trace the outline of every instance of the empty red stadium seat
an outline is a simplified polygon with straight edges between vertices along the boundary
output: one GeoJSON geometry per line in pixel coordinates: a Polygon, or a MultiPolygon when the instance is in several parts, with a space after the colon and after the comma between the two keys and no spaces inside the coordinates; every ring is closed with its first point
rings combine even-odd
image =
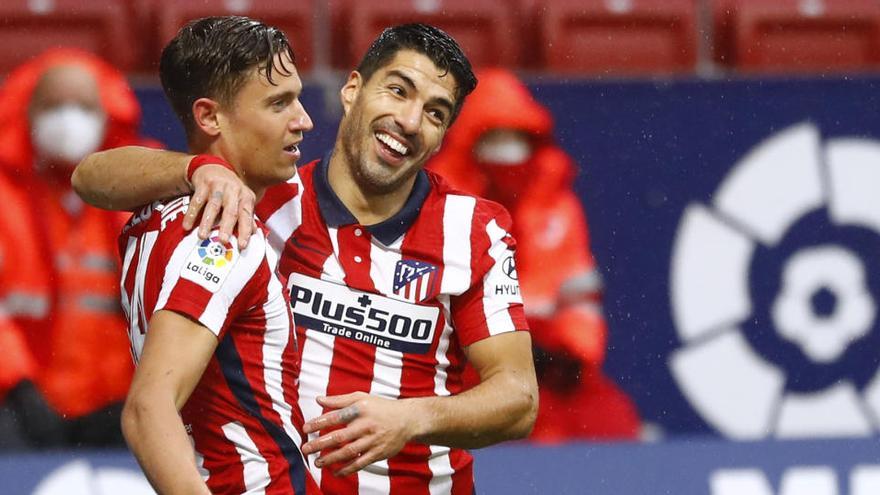
{"type": "Polygon", "coordinates": [[[634,73],[692,71],[696,63],[696,12],[694,0],[544,0],[539,7],[542,26],[540,43],[545,69],[566,73],[634,73]]]}
{"type": "Polygon", "coordinates": [[[139,48],[139,40],[134,36],[130,36],[129,11],[125,0],[107,0],[99,2],[86,2],[82,0],[1,0],[0,5],[0,72],[6,73],[29,58],[53,47],[74,47],[84,49],[99,55],[123,70],[129,70],[136,60],[139,48]]]}
{"type": "Polygon", "coordinates": [[[314,66],[313,17],[313,1],[297,1],[281,2],[273,0],[170,0],[166,2],[157,2],[155,6],[158,29],[158,37],[153,57],[157,64],[162,49],[181,27],[192,19],[209,16],[228,15],[245,15],[279,28],[286,33],[297,58],[297,67],[300,72],[307,72],[314,66]]]}
{"type": "Polygon", "coordinates": [[[498,65],[517,66],[520,34],[516,2],[497,0],[381,0],[377,1],[349,1],[344,7],[344,14],[335,17],[345,24],[350,34],[349,41],[341,40],[348,48],[341,69],[351,69],[356,65],[370,44],[383,29],[392,25],[410,22],[424,22],[443,29],[459,42],[473,65],[477,67],[498,65]]]}
{"type": "Polygon", "coordinates": [[[718,35],[730,37],[729,42],[719,44],[729,50],[729,55],[720,57],[733,66],[744,70],[801,71],[848,70],[880,67],[880,2],[873,0],[778,0],[771,2],[752,0],[739,0],[728,7],[725,14],[729,27],[727,31],[720,30],[718,35]]]}

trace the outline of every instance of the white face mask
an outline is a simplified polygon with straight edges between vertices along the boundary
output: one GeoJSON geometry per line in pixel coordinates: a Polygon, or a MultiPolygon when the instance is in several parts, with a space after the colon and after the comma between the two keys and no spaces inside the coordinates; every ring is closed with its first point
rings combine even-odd
{"type": "Polygon", "coordinates": [[[61,161],[74,165],[87,155],[97,150],[103,142],[106,121],[104,114],[84,109],[77,105],[64,105],[40,113],[34,118],[32,132],[33,143],[40,157],[61,161]]]}
{"type": "Polygon", "coordinates": [[[476,147],[475,152],[477,159],[482,162],[500,165],[519,165],[526,161],[532,154],[532,147],[528,140],[515,138],[507,138],[503,139],[495,139],[482,141],[476,147]]]}

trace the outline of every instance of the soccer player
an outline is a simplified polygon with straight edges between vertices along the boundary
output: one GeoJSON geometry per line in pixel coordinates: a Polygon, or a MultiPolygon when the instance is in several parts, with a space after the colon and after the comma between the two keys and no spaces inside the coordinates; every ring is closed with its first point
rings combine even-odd
{"type": "MultiPolygon", "coordinates": [[[[188,195],[146,206],[132,216],[119,238],[123,260],[122,301],[128,320],[132,354],[138,364],[123,413],[122,424],[125,438],[153,486],[160,493],[267,493],[302,494],[319,492],[300,452],[302,416],[297,406],[297,347],[285,291],[276,274],[277,255],[269,249],[262,230],[257,230],[246,250],[218,238],[215,230],[204,241],[181,227],[188,195]]],[[[197,20],[184,27],[163,51],[159,70],[163,88],[184,126],[191,151],[199,154],[189,165],[190,173],[206,162],[231,162],[258,198],[270,184],[283,183],[297,172],[298,144],[313,124],[298,99],[302,86],[287,39],[281,31],[245,17],[216,17],[197,20]]]]}
{"type": "MultiPolygon", "coordinates": [[[[315,476],[326,493],[473,493],[472,459],[465,450],[527,435],[535,419],[537,396],[530,342],[517,285],[509,216],[500,205],[451,190],[438,175],[421,170],[426,160],[435,153],[464,100],[476,83],[469,63],[454,40],[438,29],[420,24],[391,27],[379,36],[340,92],[344,112],[334,149],[323,159],[303,166],[294,182],[270,188],[256,208],[270,230],[270,242],[281,254],[280,271],[287,280],[302,350],[300,401],[311,438],[302,451],[315,457],[315,476]],[[466,362],[478,371],[482,383],[463,391],[461,376],[466,362]]],[[[80,165],[75,178],[78,191],[98,206],[127,207],[189,187],[183,176],[190,156],[128,148],[91,156],[80,165]],[[150,177],[149,184],[126,184],[142,174],[150,177]],[[125,172],[112,167],[121,161],[131,165],[125,172]]],[[[222,208],[220,233],[230,233],[238,215],[239,243],[251,227],[240,212],[249,210],[253,198],[235,175],[221,167],[205,166],[194,175],[194,204],[186,218],[187,226],[195,225],[194,213],[207,200],[199,231],[204,236],[222,208]]]]}

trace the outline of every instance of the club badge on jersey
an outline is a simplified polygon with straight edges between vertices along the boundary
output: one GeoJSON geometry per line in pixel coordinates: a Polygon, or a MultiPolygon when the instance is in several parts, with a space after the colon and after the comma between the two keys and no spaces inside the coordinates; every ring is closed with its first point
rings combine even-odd
{"type": "Polygon", "coordinates": [[[189,280],[201,286],[212,293],[216,293],[221,287],[239,258],[239,252],[236,244],[232,242],[222,242],[217,235],[217,231],[213,231],[210,238],[199,242],[193,249],[184,263],[181,273],[181,278],[189,280]]]}
{"type": "Polygon", "coordinates": [[[416,303],[424,300],[434,295],[434,286],[438,269],[437,266],[424,262],[415,260],[401,260],[396,263],[395,270],[393,288],[394,293],[411,302],[416,303]]]}

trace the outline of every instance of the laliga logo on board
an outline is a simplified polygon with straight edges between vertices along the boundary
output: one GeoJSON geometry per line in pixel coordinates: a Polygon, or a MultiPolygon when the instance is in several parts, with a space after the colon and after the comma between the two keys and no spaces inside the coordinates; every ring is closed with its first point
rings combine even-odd
{"type": "Polygon", "coordinates": [[[880,353],[880,334],[877,303],[880,292],[880,141],[856,138],[837,138],[823,141],[816,126],[808,123],[784,129],[758,145],[737,163],[716,191],[710,204],[690,203],[681,219],[672,255],[670,290],[673,319],[682,344],[670,357],[670,370],[686,398],[708,424],[732,439],[752,439],[768,437],[868,436],[880,430],[880,376],[877,357],[880,353]]]}

